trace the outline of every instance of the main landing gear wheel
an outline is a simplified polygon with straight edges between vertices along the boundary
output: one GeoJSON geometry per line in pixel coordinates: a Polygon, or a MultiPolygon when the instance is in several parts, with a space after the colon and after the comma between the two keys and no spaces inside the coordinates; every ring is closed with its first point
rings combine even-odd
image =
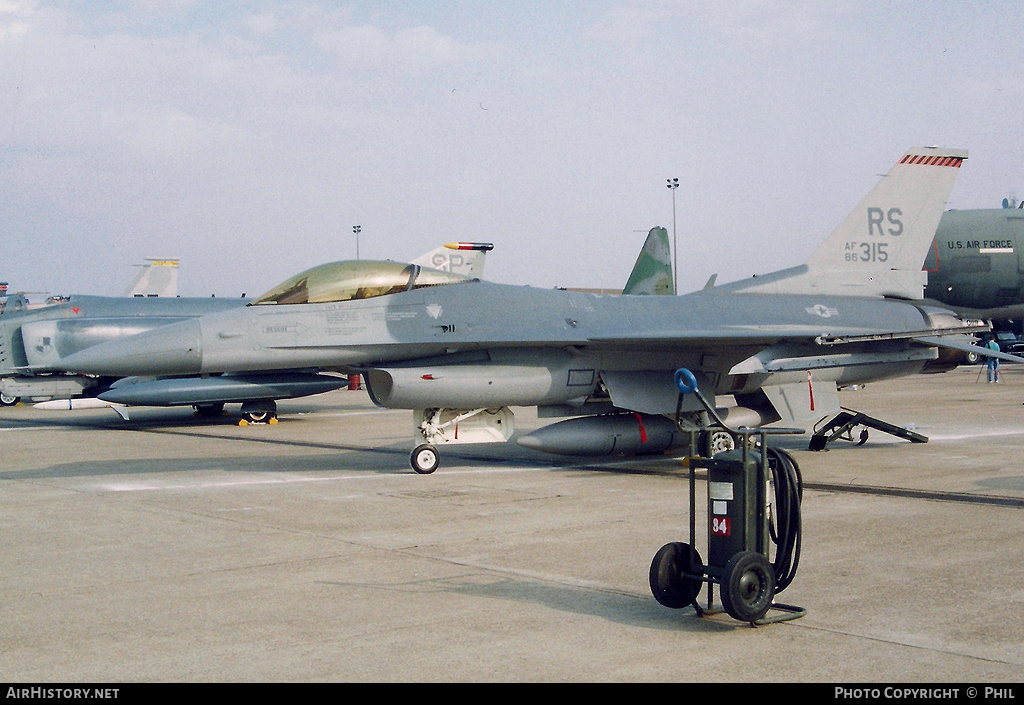
{"type": "Polygon", "coordinates": [[[760,553],[748,551],[743,551],[733,555],[726,565],[721,584],[721,597],[724,609],[731,616],[740,621],[754,622],[762,618],[770,607],[775,594],[775,586],[776,582],[773,568],[767,558],[760,553]]]}
{"type": "Polygon", "coordinates": [[[429,474],[434,472],[437,468],[439,464],[439,452],[433,445],[427,444],[421,444],[412,451],[410,458],[411,467],[419,474],[429,474]]]}
{"type": "Polygon", "coordinates": [[[258,412],[247,412],[242,414],[243,419],[250,424],[263,424],[268,423],[273,416],[269,411],[260,411],[258,412]]]}
{"type": "Polygon", "coordinates": [[[698,578],[684,577],[684,572],[689,571],[692,564],[695,573],[703,567],[699,553],[687,543],[674,542],[665,545],[657,552],[650,567],[649,580],[652,593],[658,602],[664,606],[675,609],[679,609],[693,604],[701,589],[703,581],[698,578]]]}
{"type": "Polygon", "coordinates": [[[277,424],[277,408],[276,401],[270,400],[271,401],[247,402],[242,404],[241,411],[242,420],[241,418],[240,425],[277,424]]]}

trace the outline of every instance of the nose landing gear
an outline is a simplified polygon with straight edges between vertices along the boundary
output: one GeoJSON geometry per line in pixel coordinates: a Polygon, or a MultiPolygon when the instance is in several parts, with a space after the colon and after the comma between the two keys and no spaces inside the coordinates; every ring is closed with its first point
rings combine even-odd
{"type": "Polygon", "coordinates": [[[412,452],[410,458],[410,463],[413,470],[419,474],[428,474],[432,473],[437,469],[440,460],[439,453],[436,447],[430,444],[420,444],[412,452]]]}

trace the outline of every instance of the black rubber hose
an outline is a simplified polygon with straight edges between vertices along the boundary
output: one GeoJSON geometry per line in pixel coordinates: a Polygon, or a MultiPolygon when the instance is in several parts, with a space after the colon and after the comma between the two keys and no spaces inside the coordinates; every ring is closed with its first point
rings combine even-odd
{"type": "Polygon", "coordinates": [[[769,527],[771,537],[776,545],[776,554],[772,565],[776,578],[776,592],[780,592],[790,585],[795,575],[799,564],[802,527],[801,517],[802,479],[798,465],[793,457],[785,450],[767,447],[767,456],[775,490],[775,511],[772,522],[769,527]]]}

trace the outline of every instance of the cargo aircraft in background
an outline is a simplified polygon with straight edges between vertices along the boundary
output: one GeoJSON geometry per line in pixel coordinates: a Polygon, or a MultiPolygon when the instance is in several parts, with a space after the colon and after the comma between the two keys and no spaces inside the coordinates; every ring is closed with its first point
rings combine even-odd
{"type": "MultiPolygon", "coordinates": [[[[969,335],[988,328],[922,302],[926,275],[922,266],[966,151],[917,147],[906,153],[801,266],[676,296],[606,295],[490,283],[412,264],[368,260],[328,263],[298,274],[246,305],[82,350],[61,359],[52,369],[90,375],[129,377],[222,376],[299,370],[364,375],[371,398],[383,407],[413,410],[415,442],[410,460],[414,471],[429,474],[439,465],[439,447],[449,444],[505,441],[513,437],[515,406],[537,406],[540,417],[572,417],[517,438],[519,444],[536,450],[574,455],[657,452],[689,442],[691,428],[710,430],[700,399],[733,399],[718,414],[729,426],[802,425],[840,416],[839,387],[916,373],[940,362],[939,350],[985,353],[969,335]],[[683,368],[689,369],[701,394],[681,396],[674,377],[683,368]]],[[[1024,360],[997,352],[1002,359],[1024,360]]]]}
{"type": "Polygon", "coordinates": [[[945,213],[940,221],[933,246],[929,250],[923,266],[928,274],[925,295],[927,299],[949,307],[965,316],[1000,322],[1014,321],[1016,325],[1011,326],[1017,334],[1021,333],[1020,323],[1024,318],[1024,204],[1017,205],[1004,198],[1004,207],[996,209],[952,210],[945,213]]]}
{"type": "MultiPolygon", "coordinates": [[[[349,384],[346,378],[309,370],[291,370],[278,374],[247,374],[153,380],[120,380],[114,377],[57,372],[37,372],[39,368],[54,366],[61,358],[100,343],[115,340],[211,313],[243,308],[247,302],[244,293],[241,298],[176,297],[179,259],[151,258],[122,297],[70,295],[50,297],[40,305],[29,304],[29,298],[19,293],[0,297],[0,405],[13,405],[23,398],[35,401],[43,408],[81,408],[112,407],[127,419],[125,405],[136,403],[130,399],[99,399],[96,395],[128,385],[145,381],[155,382],[150,387],[133,385],[136,396],[145,391],[145,404],[157,406],[194,406],[199,416],[220,416],[226,403],[242,403],[242,418],[250,422],[264,422],[274,419],[277,399],[295,398],[337,389],[349,384]]],[[[475,278],[482,274],[485,254],[494,247],[489,243],[454,242],[441,246],[419,257],[417,263],[475,278]]]]}

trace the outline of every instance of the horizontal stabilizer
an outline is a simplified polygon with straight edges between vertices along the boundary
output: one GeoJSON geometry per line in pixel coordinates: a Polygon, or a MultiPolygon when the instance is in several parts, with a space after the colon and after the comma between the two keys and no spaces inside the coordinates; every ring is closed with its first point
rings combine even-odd
{"type": "Polygon", "coordinates": [[[939,301],[932,301],[926,299],[924,303],[942,307],[953,311],[963,318],[986,320],[992,321],[1024,319],[1024,304],[1013,304],[983,309],[952,305],[939,301]]]}
{"type": "Polygon", "coordinates": [[[1010,362],[1015,362],[1020,363],[1024,362],[1024,357],[1018,356],[969,343],[962,339],[952,339],[948,337],[919,337],[914,339],[928,345],[947,348],[964,352],[972,352],[977,354],[982,357],[991,357],[1010,362]]]}

